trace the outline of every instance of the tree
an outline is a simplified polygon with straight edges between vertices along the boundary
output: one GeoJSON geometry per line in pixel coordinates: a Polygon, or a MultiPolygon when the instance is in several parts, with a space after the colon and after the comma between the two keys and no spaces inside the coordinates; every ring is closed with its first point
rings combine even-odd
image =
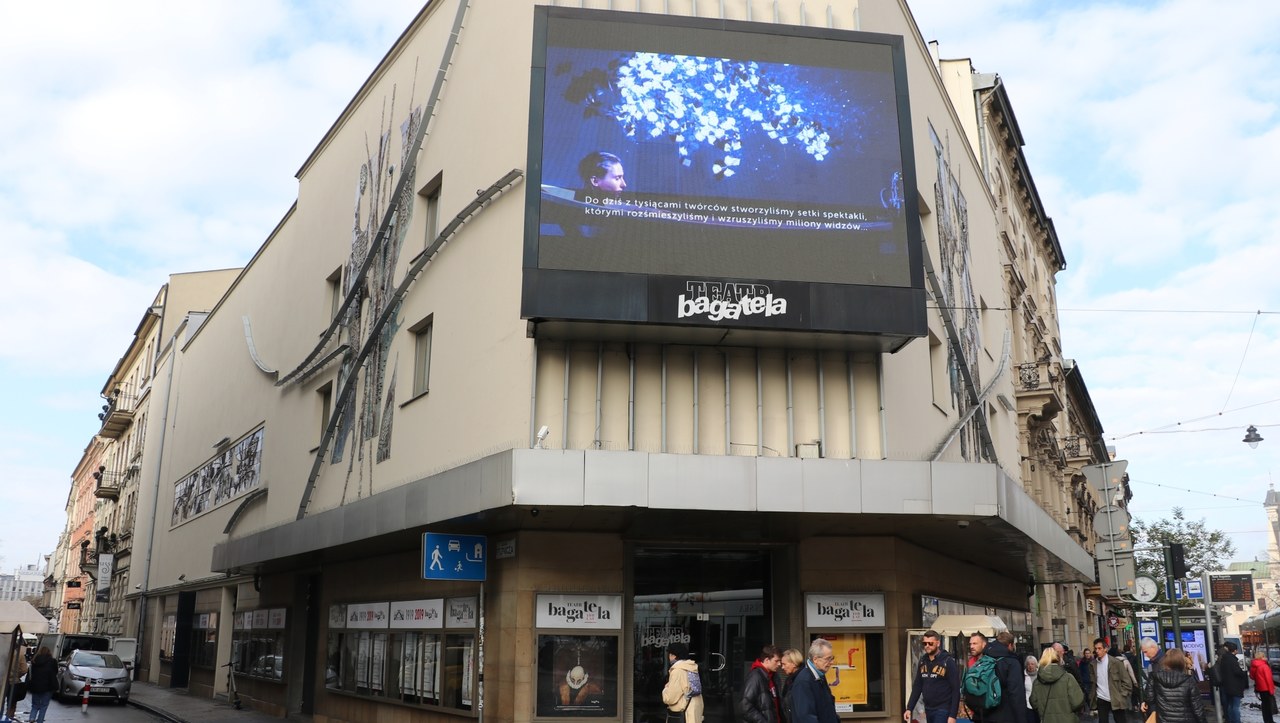
{"type": "Polygon", "coordinates": [[[1226,533],[1220,530],[1208,530],[1204,518],[1194,521],[1187,521],[1182,507],[1173,507],[1171,517],[1149,522],[1135,517],[1132,524],[1136,562],[1138,573],[1151,576],[1158,582],[1161,591],[1158,599],[1164,600],[1164,582],[1166,574],[1162,548],[1165,544],[1179,543],[1184,546],[1188,577],[1199,577],[1205,571],[1224,569],[1226,563],[1236,552],[1235,546],[1226,533]]]}

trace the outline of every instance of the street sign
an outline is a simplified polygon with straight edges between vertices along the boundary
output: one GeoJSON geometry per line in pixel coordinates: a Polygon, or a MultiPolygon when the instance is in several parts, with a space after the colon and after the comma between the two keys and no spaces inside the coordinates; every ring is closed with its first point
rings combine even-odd
{"type": "Polygon", "coordinates": [[[468,535],[452,535],[433,533],[423,533],[422,561],[423,579],[434,580],[457,580],[484,581],[486,576],[487,537],[468,535]]]}
{"type": "Polygon", "coordinates": [[[1123,539],[1130,539],[1129,530],[1130,518],[1129,514],[1124,508],[1113,505],[1108,505],[1099,509],[1095,515],[1094,522],[1094,531],[1100,538],[1114,542],[1123,539]]]}
{"type": "Polygon", "coordinates": [[[1135,590],[1136,564],[1133,555],[1114,559],[1098,561],[1099,583],[1103,590],[1104,595],[1114,597],[1128,596],[1133,597],[1135,590]]]}
{"type": "Polygon", "coordinates": [[[1126,472],[1128,462],[1124,460],[1117,460],[1104,464],[1089,465],[1083,468],[1082,471],[1087,480],[1101,492],[1113,491],[1119,488],[1126,472]]]}
{"type": "Polygon", "coordinates": [[[1185,597],[1188,599],[1203,599],[1204,597],[1202,581],[1198,579],[1187,579],[1186,584],[1185,597]]]}
{"type": "Polygon", "coordinates": [[[1132,539],[1127,536],[1110,542],[1097,542],[1095,549],[1097,559],[1104,560],[1133,554],[1132,539]]]}

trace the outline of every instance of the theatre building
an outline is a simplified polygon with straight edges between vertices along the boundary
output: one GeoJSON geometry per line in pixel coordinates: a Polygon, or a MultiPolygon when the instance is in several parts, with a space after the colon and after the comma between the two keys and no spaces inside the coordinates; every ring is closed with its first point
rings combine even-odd
{"type": "Polygon", "coordinates": [[[156,373],[173,382],[151,402],[164,439],[148,444],[150,479],[134,540],[152,540],[141,618],[145,679],[208,696],[226,695],[228,662],[247,705],[279,715],[305,713],[318,721],[549,720],[661,721],[667,643],[686,642],[701,665],[708,722],[733,721],[745,674],[763,643],[804,649],[816,635],[831,638],[838,658],[830,677],[843,717],[900,718],[908,635],[944,613],[998,615],[1028,648],[1053,635],[1033,604],[1036,584],[1081,584],[1094,578],[1091,550],[1024,484],[1018,377],[1008,338],[1015,330],[997,204],[938,68],[904,4],[781,0],[588,2],[570,9],[525,1],[427,4],[298,169],[298,198],[199,329],[186,329],[156,373]]]}

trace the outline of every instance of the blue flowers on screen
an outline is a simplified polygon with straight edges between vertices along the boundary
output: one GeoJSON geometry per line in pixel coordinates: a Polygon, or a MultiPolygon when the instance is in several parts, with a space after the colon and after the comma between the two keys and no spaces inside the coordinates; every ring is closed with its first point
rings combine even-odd
{"type": "Polygon", "coordinates": [[[584,104],[586,117],[600,116],[617,121],[628,138],[671,141],[684,166],[691,167],[695,152],[704,147],[713,149],[710,171],[719,179],[730,178],[742,168],[744,135],[759,132],[779,145],[799,147],[815,161],[822,162],[839,144],[810,108],[811,102],[772,77],[757,62],[644,52],[637,52],[610,62],[608,70],[592,69],[573,79],[566,93],[566,100],[584,104]]]}

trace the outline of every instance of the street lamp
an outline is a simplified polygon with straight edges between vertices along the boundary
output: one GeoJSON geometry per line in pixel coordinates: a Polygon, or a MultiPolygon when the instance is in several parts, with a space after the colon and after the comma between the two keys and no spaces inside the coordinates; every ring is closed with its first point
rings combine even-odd
{"type": "Polygon", "coordinates": [[[1258,432],[1255,425],[1248,426],[1246,434],[1242,441],[1248,444],[1251,449],[1256,449],[1263,438],[1258,432]]]}

